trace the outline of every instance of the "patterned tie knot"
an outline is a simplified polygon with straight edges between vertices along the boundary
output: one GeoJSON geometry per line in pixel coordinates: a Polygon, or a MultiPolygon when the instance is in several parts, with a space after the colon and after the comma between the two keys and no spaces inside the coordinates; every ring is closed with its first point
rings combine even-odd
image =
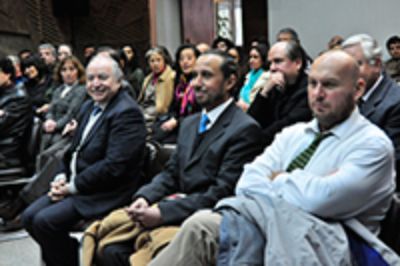
{"type": "Polygon", "coordinates": [[[288,167],[286,171],[289,172],[293,171],[295,169],[303,169],[307,164],[316,150],[320,143],[326,138],[334,134],[330,133],[332,132],[329,132],[325,133],[317,133],[314,139],[310,145],[296,157],[292,160],[288,167]]]}
{"type": "Polygon", "coordinates": [[[207,129],[207,126],[210,121],[208,116],[206,114],[202,114],[202,117],[201,118],[199,127],[198,132],[200,134],[204,133],[207,129]]]}
{"type": "Polygon", "coordinates": [[[94,116],[95,116],[102,111],[101,107],[100,107],[96,105],[92,107],[94,108],[93,109],[91,115],[94,116]]]}

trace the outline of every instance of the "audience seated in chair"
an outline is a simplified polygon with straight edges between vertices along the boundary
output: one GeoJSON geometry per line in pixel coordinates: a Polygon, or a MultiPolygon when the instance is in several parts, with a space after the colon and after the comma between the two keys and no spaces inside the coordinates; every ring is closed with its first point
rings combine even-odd
{"type": "Polygon", "coordinates": [[[268,54],[268,59],[270,66],[270,76],[264,86],[256,96],[248,111],[249,115],[258,121],[263,129],[264,141],[268,145],[273,141],[275,134],[281,131],[285,127],[301,121],[309,121],[312,117],[310,107],[309,109],[307,98],[307,74],[305,73],[306,59],[301,47],[295,42],[291,41],[275,43],[271,48],[268,54]]]}
{"type": "Polygon", "coordinates": [[[80,113],[81,119],[72,141],[71,147],[65,155],[62,166],[52,182],[48,194],[41,197],[27,208],[22,215],[22,222],[27,231],[39,245],[43,259],[47,265],[70,266],[79,265],[78,258],[78,242],[68,234],[79,221],[97,218],[106,215],[109,211],[128,204],[132,195],[139,187],[143,181],[140,173],[142,165],[146,133],[143,116],[138,106],[121,86],[122,72],[117,63],[110,56],[102,55],[93,58],[87,68],[87,91],[92,99],[86,102],[82,107],[80,113]]]}
{"type": "Polygon", "coordinates": [[[24,150],[26,142],[25,138],[28,132],[30,132],[33,121],[33,114],[31,105],[27,94],[23,88],[15,86],[13,81],[15,73],[15,71],[11,61],[6,58],[1,58],[0,61],[0,169],[7,169],[17,167],[23,167],[24,150]]]}
{"type": "Polygon", "coordinates": [[[358,99],[362,96],[365,83],[359,76],[358,62],[344,52],[337,50],[325,53],[313,62],[308,80],[308,93],[309,103],[315,117],[311,122],[298,124],[285,128],[256,160],[246,166],[236,187],[236,196],[219,201],[214,211],[201,211],[187,219],[178,233],[169,245],[157,255],[149,265],[273,265],[363,265],[358,263],[368,258],[370,265],[396,265],[400,263],[399,257],[377,238],[379,227],[389,207],[395,188],[393,145],[385,133],[362,116],[356,105],[358,99]]]}
{"type": "Polygon", "coordinates": [[[234,187],[245,163],[251,160],[261,151],[261,130],[255,121],[237,107],[230,95],[236,83],[237,77],[237,66],[229,56],[219,51],[210,51],[203,54],[197,59],[193,72],[192,84],[198,104],[203,108],[202,112],[188,117],[182,121],[176,149],[164,170],[154,177],[151,183],[143,187],[135,194],[133,203],[127,208],[114,211],[104,219],[93,224],[86,232],[83,243],[83,249],[84,265],[91,265],[94,255],[97,265],[146,265],[153,254],[165,246],[178,229],[179,225],[190,215],[200,209],[212,207],[219,199],[232,195],[234,187]]]}
{"type": "Polygon", "coordinates": [[[176,61],[176,75],[174,81],[174,88],[173,100],[169,108],[168,113],[158,117],[158,118],[152,128],[152,139],[161,143],[168,144],[175,144],[179,130],[179,125],[182,120],[189,115],[198,112],[200,108],[195,99],[195,93],[191,81],[193,76],[192,72],[197,58],[200,54],[193,44],[184,44],[177,48],[175,57],[176,61]]]}
{"type": "MultiPolygon", "coordinates": [[[[382,59],[381,50],[376,40],[366,34],[358,34],[350,37],[343,42],[343,49],[357,60],[360,66],[360,74],[366,84],[365,91],[358,104],[361,112],[365,117],[384,131],[392,141],[395,148],[395,154],[396,164],[395,162],[396,173],[400,173],[400,86],[395,83],[384,71],[382,59]]],[[[398,175],[397,184],[400,184],[400,175],[398,175]]],[[[399,191],[400,186],[397,186],[397,191],[399,191]]]]}

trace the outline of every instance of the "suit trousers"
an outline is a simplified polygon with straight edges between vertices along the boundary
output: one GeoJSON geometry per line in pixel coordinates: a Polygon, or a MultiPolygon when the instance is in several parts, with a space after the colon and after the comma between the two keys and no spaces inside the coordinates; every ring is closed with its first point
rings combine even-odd
{"type": "Polygon", "coordinates": [[[172,242],[159,253],[151,262],[148,266],[161,266],[165,265],[184,266],[190,265],[193,266],[209,266],[216,265],[216,260],[218,255],[219,245],[219,228],[222,218],[220,214],[208,210],[204,210],[196,213],[187,219],[182,225],[172,242]]]}
{"type": "Polygon", "coordinates": [[[78,256],[79,244],[75,238],[70,237],[69,233],[76,224],[83,218],[78,212],[73,205],[73,198],[69,197],[66,198],[57,202],[52,202],[49,197],[46,195],[40,198],[27,208],[23,213],[21,219],[23,225],[28,232],[40,246],[42,257],[46,264],[46,266],[79,266],[79,254],[78,256]]]}

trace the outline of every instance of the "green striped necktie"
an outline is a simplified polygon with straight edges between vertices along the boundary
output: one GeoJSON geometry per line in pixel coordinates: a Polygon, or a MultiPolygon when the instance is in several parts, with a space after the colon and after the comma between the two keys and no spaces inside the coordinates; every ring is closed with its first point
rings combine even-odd
{"type": "Polygon", "coordinates": [[[307,164],[319,145],[322,141],[323,140],[329,136],[334,135],[330,132],[326,133],[320,133],[316,134],[315,138],[309,146],[296,157],[292,160],[288,167],[286,171],[289,172],[293,171],[295,169],[303,169],[307,164]]]}

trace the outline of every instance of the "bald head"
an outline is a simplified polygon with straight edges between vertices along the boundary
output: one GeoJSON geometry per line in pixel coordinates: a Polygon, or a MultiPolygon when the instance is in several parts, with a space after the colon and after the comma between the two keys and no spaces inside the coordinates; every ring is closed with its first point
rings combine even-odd
{"type": "Polygon", "coordinates": [[[351,79],[355,85],[359,78],[360,74],[359,67],[355,59],[351,56],[345,52],[340,50],[335,50],[333,51],[329,51],[324,53],[315,60],[310,69],[319,69],[323,68],[332,73],[336,73],[343,78],[351,79]]]}
{"type": "Polygon", "coordinates": [[[316,59],[312,65],[309,75],[308,96],[310,107],[318,121],[321,130],[327,130],[337,125],[349,117],[354,109],[358,100],[363,93],[365,83],[359,76],[359,68],[357,62],[349,55],[343,51],[336,50],[325,53],[316,59]]]}

